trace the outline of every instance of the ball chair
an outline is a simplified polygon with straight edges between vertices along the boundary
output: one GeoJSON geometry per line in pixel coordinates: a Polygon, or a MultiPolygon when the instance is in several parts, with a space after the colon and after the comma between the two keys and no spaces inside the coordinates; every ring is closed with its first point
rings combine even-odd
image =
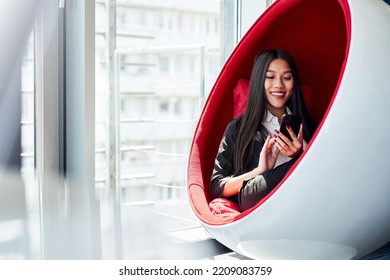
{"type": "Polygon", "coordinates": [[[280,0],[274,2],[256,21],[240,41],[224,65],[206,101],[193,136],[187,168],[187,191],[191,208],[202,225],[216,240],[242,255],[256,259],[358,259],[383,245],[390,240],[390,174],[387,163],[389,156],[387,145],[390,141],[390,130],[388,124],[388,112],[390,108],[390,79],[388,71],[390,64],[390,6],[380,0],[365,1],[355,0],[280,0]],[[318,127],[308,147],[274,190],[250,209],[242,212],[225,201],[220,205],[224,211],[216,213],[210,205],[216,200],[210,196],[208,189],[215,158],[222,135],[229,121],[242,112],[242,107],[245,102],[245,85],[249,78],[254,58],[260,51],[274,48],[284,49],[294,58],[299,72],[305,100],[311,115],[318,122],[318,127]]]}

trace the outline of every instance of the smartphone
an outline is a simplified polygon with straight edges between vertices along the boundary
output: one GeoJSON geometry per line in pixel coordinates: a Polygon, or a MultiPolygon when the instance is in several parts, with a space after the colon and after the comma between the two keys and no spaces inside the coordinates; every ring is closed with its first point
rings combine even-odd
{"type": "Polygon", "coordinates": [[[280,129],[279,131],[284,135],[289,138],[290,141],[292,141],[292,139],[286,127],[287,125],[291,127],[296,136],[298,136],[299,131],[301,123],[301,117],[300,115],[284,114],[282,117],[280,129]]]}

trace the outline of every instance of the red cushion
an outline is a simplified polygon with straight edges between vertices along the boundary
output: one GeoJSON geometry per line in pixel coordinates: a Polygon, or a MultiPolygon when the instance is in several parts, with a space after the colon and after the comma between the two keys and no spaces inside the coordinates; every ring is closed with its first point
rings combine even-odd
{"type": "Polygon", "coordinates": [[[233,118],[235,118],[244,112],[246,104],[248,94],[249,84],[249,80],[243,79],[239,79],[236,86],[233,91],[233,99],[234,101],[233,118]]]}
{"type": "MultiPolygon", "coordinates": [[[[236,86],[233,91],[233,97],[234,103],[233,116],[234,118],[238,116],[244,112],[246,104],[248,94],[249,84],[249,80],[243,79],[239,79],[236,86]]],[[[308,110],[310,113],[312,104],[311,103],[311,91],[309,87],[305,86],[301,86],[302,93],[307,110],[308,110]]]]}
{"type": "Polygon", "coordinates": [[[209,203],[210,210],[213,214],[218,215],[222,217],[232,217],[236,216],[241,213],[238,204],[232,201],[225,198],[216,198],[209,203]]]}

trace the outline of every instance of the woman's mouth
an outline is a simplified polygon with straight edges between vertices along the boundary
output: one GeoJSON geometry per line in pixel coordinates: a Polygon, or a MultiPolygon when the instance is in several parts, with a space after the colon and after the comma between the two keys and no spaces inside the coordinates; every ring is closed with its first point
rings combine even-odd
{"type": "Polygon", "coordinates": [[[277,91],[279,92],[270,92],[270,95],[277,98],[280,98],[285,96],[286,92],[282,91],[277,91]]]}

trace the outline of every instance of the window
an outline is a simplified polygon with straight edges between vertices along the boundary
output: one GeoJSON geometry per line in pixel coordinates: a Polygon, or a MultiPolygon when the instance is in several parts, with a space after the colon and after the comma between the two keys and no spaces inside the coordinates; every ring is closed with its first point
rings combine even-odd
{"type": "MultiPolygon", "coordinates": [[[[220,0],[212,0],[194,10],[188,1],[133,1],[116,1],[117,5],[111,10],[107,0],[95,0],[95,71],[87,72],[95,75],[95,90],[91,104],[95,103],[94,116],[87,115],[91,119],[96,118],[93,133],[82,135],[94,139],[95,150],[94,159],[85,164],[94,167],[94,189],[83,189],[83,195],[87,194],[91,200],[96,199],[99,207],[98,216],[100,223],[97,240],[101,247],[97,249],[103,259],[124,258],[160,258],[151,246],[158,246],[141,231],[169,233],[179,228],[200,226],[189,212],[185,186],[186,166],[189,146],[202,105],[220,70],[221,65],[220,36],[211,36],[205,32],[206,25],[211,30],[215,26],[205,22],[212,18],[218,27],[220,19],[220,0]],[[133,229],[137,229],[137,244],[132,243],[132,239],[121,238],[126,234],[134,234],[133,229]],[[145,224],[153,227],[145,230],[145,224]]],[[[37,98],[42,86],[36,75],[53,75],[54,79],[45,79],[50,83],[65,72],[58,64],[63,58],[60,51],[56,56],[45,56],[46,72],[41,74],[36,67],[40,57],[35,57],[37,51],[46,49],[34,46],[38,43],[51,44],[51,39],[44,40],[33,33],[30,38],[22,64],[22,171],[25,181],[29,202],[36,211],[32,213],[40,222],[28,225],[33,228],[31,240],[32,259],[66,253],[66,247],[61,252],[54,250],[46,255],[42,254],[43,231],[53,237],[66,231],[68,211],[74,209],[69,188],[36,189],[36,162],[38,141],[40,136],[37,132],[40,125],[47,124],[58,118],[64,108],[56,103],[48,116],[35,107],[38,102],[37,98]],[[42,202],[45,196],[53,192],[60,204],[54,206],[57,214],[63,214],[58,221],[58,231],[46,232],[46,221],[40,214],[48,215],[52,214],[42,202]]],[[[58,44],[49,50],[65,50],[71,40],[61,41],[61,33],[50,38],[58,44]]],[[[49,159],[57,159],[62,151],[54,146],[48,149],[42,145],[49,159]]],[[[79,85],[76,80],[65,86],[60,80],[54,87],[60,91],[64,88],[70,89],[79,85]]],[[[77,23],[67,19],[67,24],[72,24],[73,33],[77,33],[77,23]]],[[[58,11],[58,3],[53,2],[50,7],[51,11],[58,11]]],[[[73,106],[67,106],[66,113],[73,117],[73,106]]],[[[60,93],[51,91],[49,96],[60,99],[60,93]]],[[[72,120],[76,123],[87,114],[81,114],[72,120]]],[[[74,152],[72,161],[84,157],[74,152]]],[[[60,141],[71,141],[71,132],[60,141]]],[[[66,49],[68,59],[72,50],[66,49]]],[[[76,36],[79,40],[85,40],[84,36],[76,36]]],[[[77,140],[73,144],[77,149],[77,140]]],[[[59,256],[67,258],[67,254],[59,256]]]]}
{"type": "Polygon", "coordinates": [[[169,58],[165,56],[161,56],[159,60],[159,67],[162,73],[163,72],[168,73],[169,71],[169,58]]]}
{"type": "MultiPolygon", "coordinates": [[[[114,155],[98,156],[95,160],[114,160],[119,157],[119,166],[114,167],[120,172],[120,178],[117,183],[121,189],[121,203],[126,206],[145,203],[153,205],[153,209],[164,212],[170,207],[185,207],[186,211],[180,211],[174,215],[170,222],[169,231],[183,225],[182,216],[189,210],[186,198],[185,179],[188,150],[204,97],[210,89],[220,69],[219,36],[209,36],[210,28],[210,13],[216,21],[220,16],[219,0],[210,1],[195,13],[188,6],[187,1],[146,2],[140,1],[121,1],[116,10],[105,13],[120,16],[120,32],[116,32],[117,47],[111,53],[106,49],[106,56],[115,55],[115,75],[106,73],[112,79],[107,82],[115,92],[98,93],[116,98],[120,117],[115,124],[106,119],[106,127],[113,126],[119,130],[119,144],[114,155]],[[147,18],[146,10],[152,11],[156,21],[152,30],[146,22],[147,18]],[[197,26],[197,36],[187,36],[194,33],[195,25],[197,26]],[[137,37],[123,35],[136,33],[137,37]],[[213,68],[205,66],[216,63],[213,68]],[[199,30],[198,26],[204,26],[203,30],[199,30]]],[[[134,219],[133,207],[121,207],[121,216],[126,216],[129,220],[120,219],[120,227],[123,231],[129,221],[134,219]]],[[[101,174],[96,174],[96,178],[103,178],[112,171],[97,169],[101,174]]],[[[105,105],[113,110],[116,106],[105,103],[105,99],[98,99],[104,104],[96,106],[97,110],[105,105]]],[[[197,222],[190,219],[184,224],[194,226],[197,222]]],[[[104,61],[96,61],[96,67],[104,67],[104,61]]],[[[96,166],[113,166],[110,162],[104,164],[96,162],[96,166]]],[[[103,81],[97,79],[96,89],[105,88],[98,84],[103,81]]],[[[97,19],[97,25],[102,25],[99,20],[108,22],[108,19],[97,19]]],[[[109,184],[106,177],[106,189],[110,189],[109,184]]],[[[106,147],[115,144],[107,142],[106,147]]],[[[126,247],[126,242],[121,240],[123,246],[126,247]]],[[[98,133],[108,133],[102,130],[98,133]]],[[[102,202],[107,198],[101,197],[102,202]]],[[[99,45],[107,46],[107,43],[99,45]]]]}
{"type": "Polygon", "coordinates": [[[168,114],[169,112],[169,101],[167,100],[162,100],[161,102],[160,100],[159,107],[159,111],[160,115],[162,115],[163,116],[168,114]]]}

